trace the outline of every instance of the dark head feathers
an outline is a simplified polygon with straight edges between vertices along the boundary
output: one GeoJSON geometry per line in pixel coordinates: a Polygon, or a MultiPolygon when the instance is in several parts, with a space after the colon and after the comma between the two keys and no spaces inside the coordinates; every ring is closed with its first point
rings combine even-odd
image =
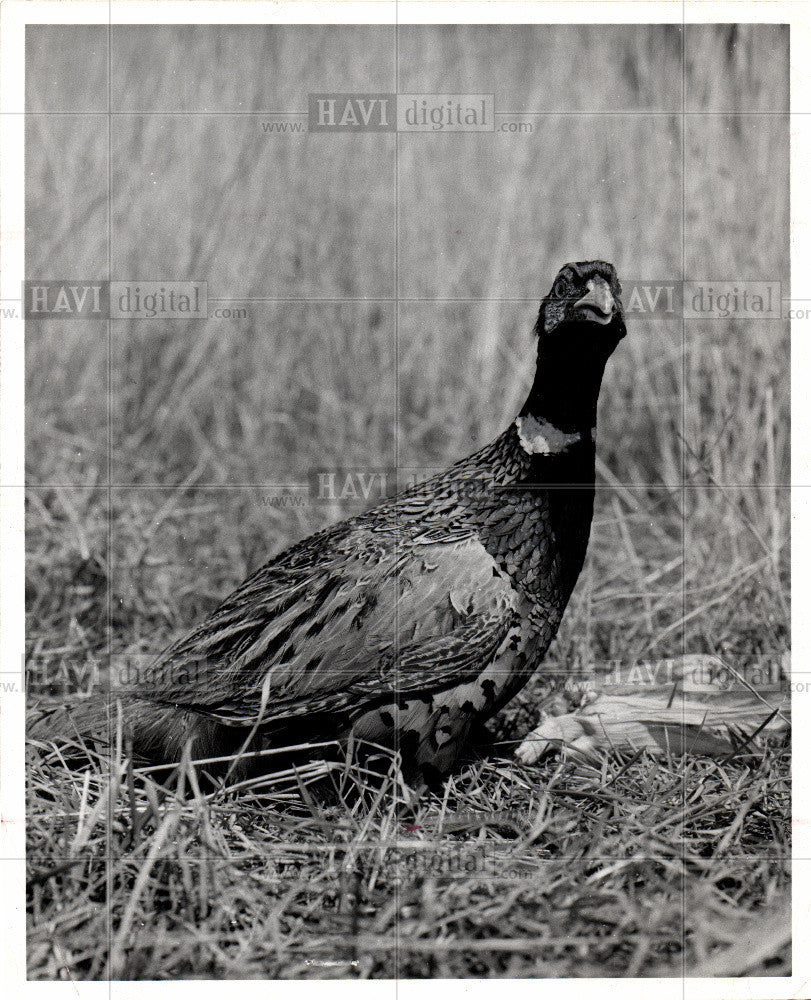
{"type": "Polygon", "coordinates": [[[603,338],[613,340],[613,347],[626,333],[624,314],[621,298],[622,289],[613,265],[604,261],[595,260],[569,263],[560,269],[547,296],[542,300],[535,331],[542,338],[555,334],[557,330],[570,324],[586,324],[595,328],[594,332],[603,338]],[[606,328],[603,334],[597,327],[606,328]]]}

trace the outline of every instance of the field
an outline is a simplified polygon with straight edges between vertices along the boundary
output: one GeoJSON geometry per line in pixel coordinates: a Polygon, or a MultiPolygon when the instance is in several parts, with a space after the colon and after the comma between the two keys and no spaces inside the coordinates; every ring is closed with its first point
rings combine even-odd
{"type": "MultiPolygon", "coordinates": [[[[779,27],[418,27],[358,28],[127,28],[114,31],[108,80],[107,28],[29,28],[26,105],[27,276],[43,279],[206,280],[209,320],[33,321],[26,324],[27,632],[33,702],[85,689],[118,656],[153,652],[212,609],[235,584],[286,544],[359,509],[353,502],[314,502],[306,487],[313,469],[440,469],[490,439],[515,416],[532,378],[536,306],[563,262],[598,257],[614,262],[623,283],[778,281],[789,295],[788,29],[779,27]],[[300,118],[310,92],[493,93],[500,120],[530,123],[524,132],[318,135],[263,127],[300,118]]],[[[351,767],[335,775],[332,795],[280,780],[207,794],[187,761],[172,795],[126,763],[122,747],[89,771],[73,775],[46,746],[32,746],[29,770],[29,977],[38,979],[191,978],[784,975],[790,970],[790,748],[753,741],[730,759],[606,755],[600,767],[555,755],[529,768],[510,755],[539,713],[531,689],[497,721],[499,743],[449,781],[444,796],[425,795],[405,824],[392,786],[375,793],[351,767]]],[[[790,335],[788,320],[630,315],[628,336],[608,366],[599,412],[597,509],[587,563],[548,662],[561,672],[713,652],[741,671],[781,661],[789,649],[790,335]]]]}

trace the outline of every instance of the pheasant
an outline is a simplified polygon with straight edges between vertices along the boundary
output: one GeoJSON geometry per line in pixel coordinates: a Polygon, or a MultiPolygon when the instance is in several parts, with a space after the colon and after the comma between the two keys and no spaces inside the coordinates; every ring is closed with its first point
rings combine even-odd
{"type": "MultiPolygon", "coordinates": [[[[531,390],[515,421],[492,442],[447,470],[362,514],[333,525],[287,548],[244,581],[208,618],[160,654],[140,683],[120,691],[124,717],[139,755],[158,762],[177,761],[189,739],[196,758],[330,739],[359,741],[399,748],[404,777],[433,783],[452,771],[474,727],[495,714],[520,690],[539,665],[556,633],[584,562],[593,514],[597,402],[605,365],[626,332],[620,286],[613,265],[600,261],[565,264],[541,304],[537,322],[537,367],[531,390]]],[[[98,726],[107,713],[97,706],[74,715],[74,732],[98,726]]]]}

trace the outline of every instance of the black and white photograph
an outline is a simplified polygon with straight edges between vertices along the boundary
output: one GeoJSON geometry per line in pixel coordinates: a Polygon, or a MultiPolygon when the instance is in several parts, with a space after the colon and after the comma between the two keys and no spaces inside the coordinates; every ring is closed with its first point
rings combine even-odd
{"type": "Polygon", "coordinates": [[[632,997],[800,997],[806,980],[809,805],[792,794],[792,712],[804,713],[805,638],[792,635],[792,550],[806,465],[792,464],[792,425],[799,436],[808,381],[791,370],[807,358],[811,295],[804,285],[809,88],[797,89],[809,41],[793,4],[478,4],[432,14],[426,3],[26,4],[4,4],[2,232],[2,710],[6,984],[63,983],[73,996],[132,995],[126,984],[241,981],[293,991],[301,981],[418,980],[536,980],[550,996],[601,995],[619,978],[632,997]]]}

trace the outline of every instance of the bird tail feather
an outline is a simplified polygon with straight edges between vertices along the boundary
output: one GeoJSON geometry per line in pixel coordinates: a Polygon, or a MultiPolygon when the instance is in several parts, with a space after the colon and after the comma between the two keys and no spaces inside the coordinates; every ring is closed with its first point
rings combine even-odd
{"type": "Polygon", "coordinates": [[[117,699],[109,702],[97,696],[47,710],[32,710],[28,717],[27,734],[29,739],[80,749],[92,748],[103,751],[117,745],[119,726],[124,747],[131,745],[135,755],[155,763],[170,763],[179,761],[186,745],[190,744],[191,755],[197,759],[237,753],[241,748],[246,734],[241,730],[223,726],[195,712],[138,698],[117,699]]]}

